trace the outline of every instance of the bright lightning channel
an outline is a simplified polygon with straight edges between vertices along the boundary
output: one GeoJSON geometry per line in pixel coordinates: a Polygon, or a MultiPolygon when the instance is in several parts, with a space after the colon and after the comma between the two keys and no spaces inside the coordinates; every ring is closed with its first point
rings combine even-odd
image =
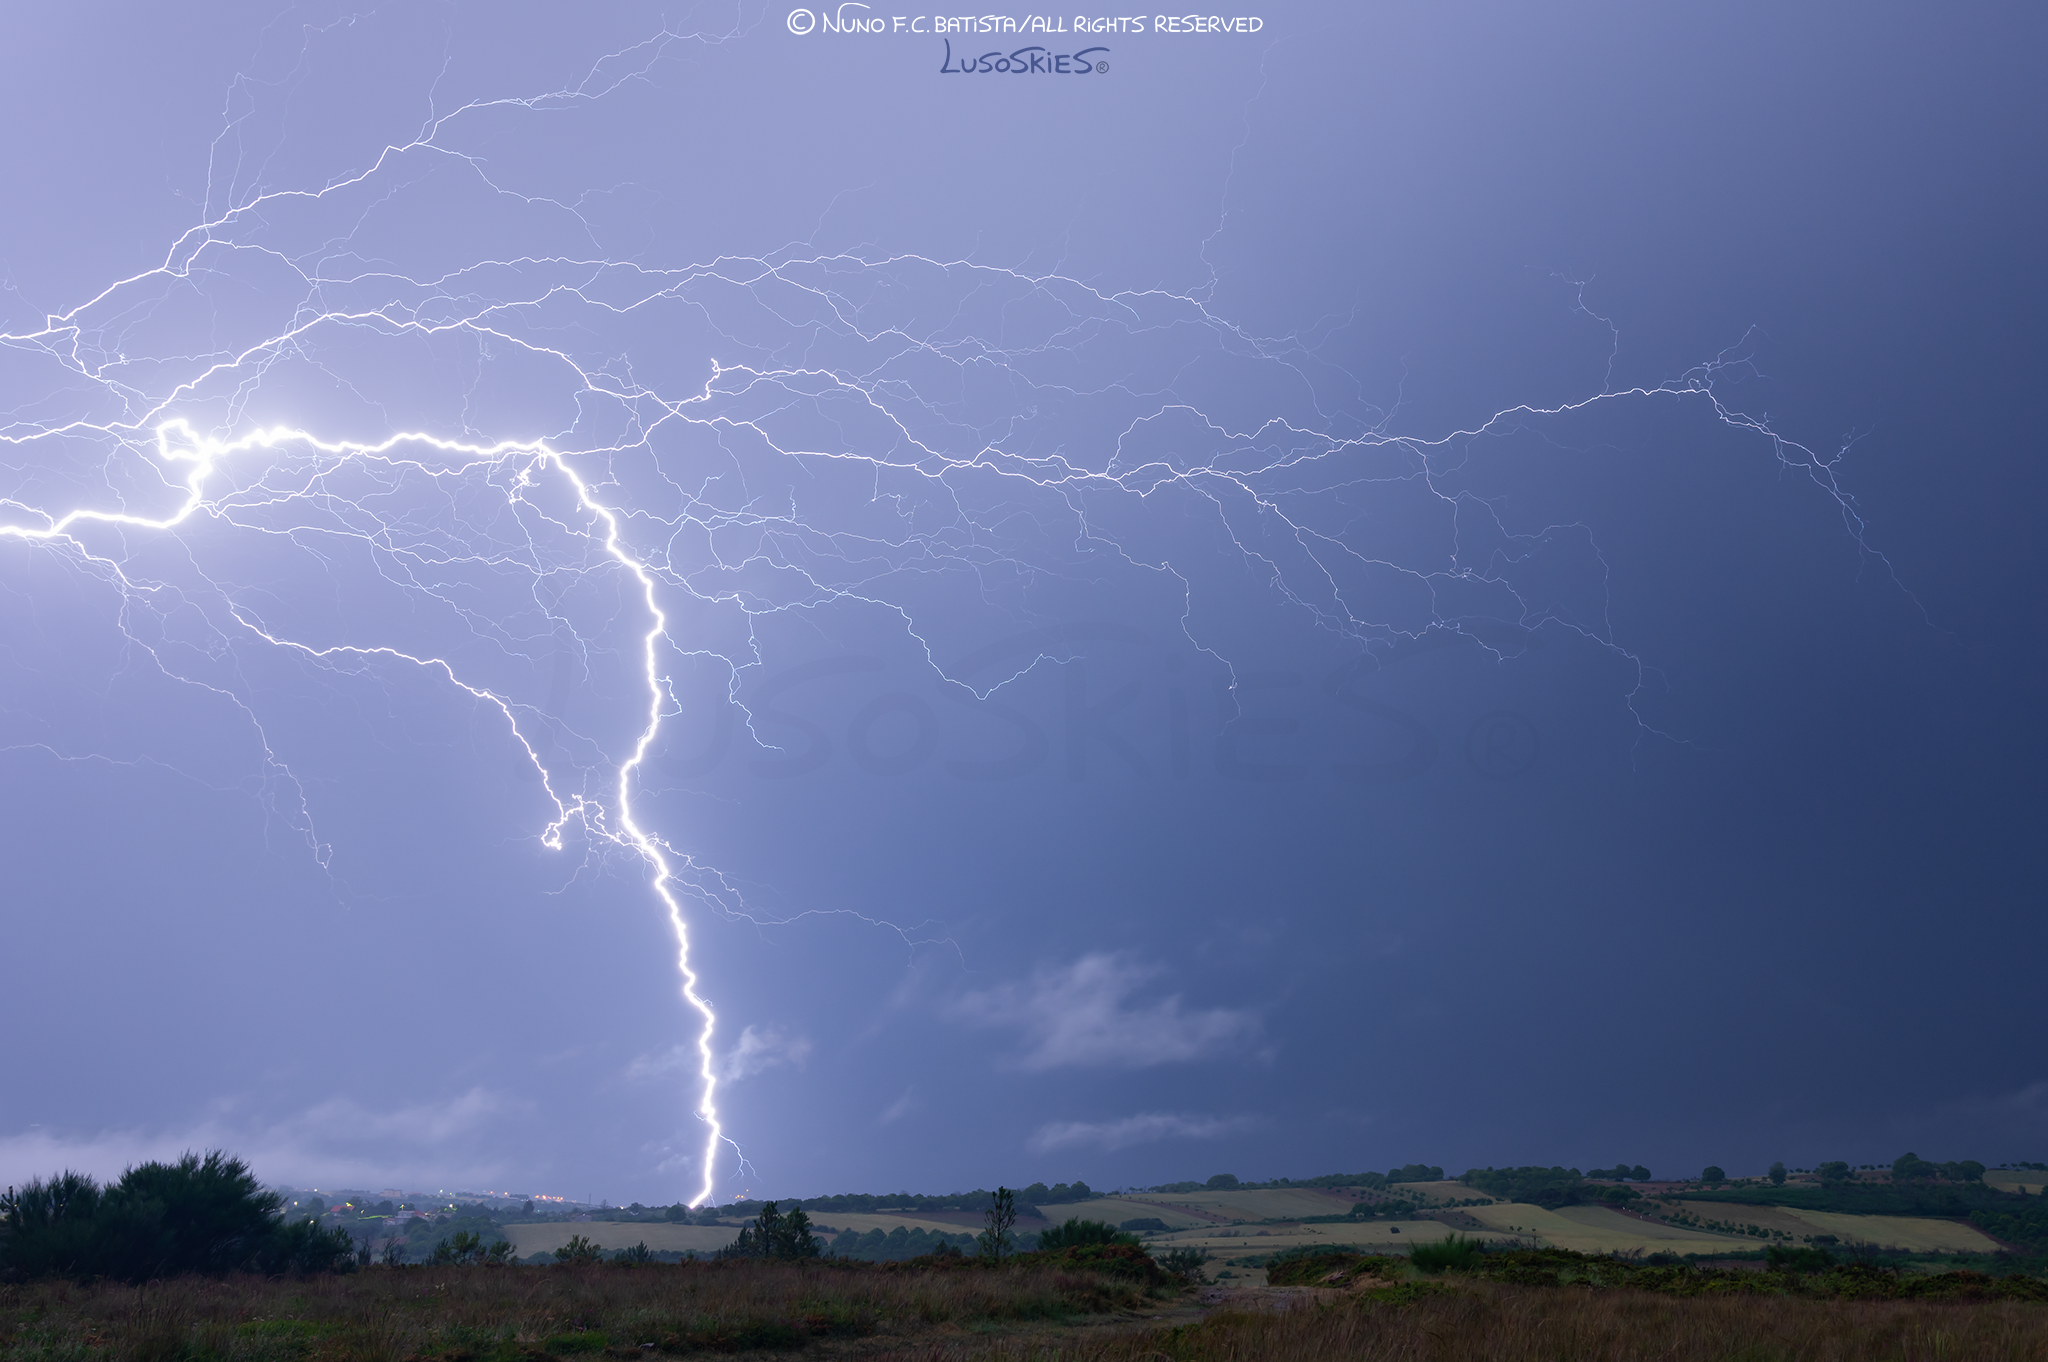
{"type": "MultiPolygon", "coordinates": [[[[71,533],[74,527],[91,523],[158,531],[172,530],[210,505],[206,487],[218,467],[237,454],[292,445],[346,458],[380,458],[401,447],[424,447],[491,465],[528,455],[566,478],[582,507],[604,523],[604,551],[636,579],[651,623],[640,640],[648,698],[647,722],[619,770],[613,814],[577,795],[567,799],[557,792],[541,756],[521,730],[512,703],[492,690],[465,682],[450,662],[390,648],[338,645],[321,649],[269,632],[235,610],[236,620],[271,644],[320,658],[344,655],[389,657],[443,672],[454,685],[498,710],[539,776],[557,815],[542,833],[542,844],[560,851],[565,828],[573,819],[598,837],[631,850],[646,862],[675,938],[682,996],[701,1019],[696,1043],[700,1092],[696,1113],[706,1127],[702,1183],[689,1205],[699,1206],[714,1196],[715,1157],[725,1137],[716,1106],[717,1078],[712,1045],[717,1018],[691,963],[689,927],[679,900],[667,849],[638,823],[632,808],[632,783],[661,727],[665,696],[656,647],[667,635],[668,619],[658,600],[654,575],[624,546],[615,509],[604,505],[562,454],[542,442],[504,442],[482,446],[408,431],[375,443],[340,443],[323,440],[306,431],[276,426],[229,440],[198,435],[184,420],[170,420],[155,428],[156,454],[167,468],[190,465],[182,480],[186,499],[174,512],[161,518],[87,508],[73,509],[40,525],[0,524],[0,537],[31,541],[62,540],[126,579],[119,566],[94,554],[71,533]]],[[[0,507],[30,509],[8,499],[0,507]]]]}
{"type": "MultiPolygon", "coordinates": [[[[675,645],[657,586],[744,617],[752,656],[706,649],[732,681],[722,701],[738,705],[738,672],[761,662],[755,617],[837,601],[887,612],[932,656],[912,599],[891,578],[960,574],[998,610],[1031,612],[1030,583],[1102,557],[1171,581],[1186,608],[1179,622],[1195,649],[1220,657],[1190,621],[1195,587],[1177,550],[1127,548],[1113,529],[1119,508],[1210,520],[1223,546],[1307,625],[1362,653],[1435,630],[1485,640],[1481,621],[1567,630],[1629,661],[1640,691],[1645,667],[1607,622],[1606,561],[1598,552],[1583,616],[1526,599],[1517,583],[1521,560],[1555,530],[1592,537],[1579,523],[1510,530],[1500,509],[1462,479],[1468,452],[1518,429],[1616,404],[1683,403],[1766,448],[1834,503],[1859,548],[1865,524],[1836,475],[1841,456],[1815,453],[1725,402],[1717,380],[1746,361],[1729,353],[1662,382],[1616,387],[1612,350],[1597,390],[1573,401],[1507,406],[1467,428],[1427,437],[1391,433],[1395,412],[1370,409],[1355,378],[1324,364],[1307,338],[1256,336],[1213,312],[1200,292],[1107,292],[1072,276],[907,252],[856,254],[809,247],[674,264],[609,258],[573,205],[496,180],[457,132],[473,116],[585,108],[646,79],[686,35],[668,32],[592,64],[581,82],[539,95],[482,99],[433,116],[354,170],[292,188],[207,186],[205,211],[156,264],[0,339],[0,346],[48,368],[47,392],[0,408],[0,449],[76,440],[127,449],[155,431],[155,458],[183,499],[164,517],[101,509],[42,510],[25,487],[63,462],[32,463],[0,511],[1,539],[61,544],[137,596],[126,561],[90,549],[91,527],[171,533],[198,515],[232,519],[240,504],[214,487],[239,458],[292,449],[441,476],[399,451],[452,455],[457,472],[530,462],[507,493],[515,504],[539,468],[565,478],[605,555],[636,580],[649,624],[638,640],[648,708],[608,800],[563,792],[520,725],[521,706],[442,657],[384,647],[320,646],[282,636],[230,600],[235,627],[311,658],[384,658],[432,670],[503,716],[554,807],[542,841],[558,850],[571,823],[643,862],[674,931],[683,996],[701,1022],[696,1044],[705,1158],[694,1206],[712,1198],[721,1143],[714,1010],[701,992],[679,888],[704,870],[641,823],[631,793],[673,705],[660,649],[675,645]],[[545,368],[572,423],[564,430],[462,398],[381,421],[416,429],[373,441],[335,442],[283,424],[233,436],[200,435],[193,421],[242,431],[272,365],[299,363],[376,408],[402,392],[362,393],[345,353],[395,339],[455,355],[473,376],[501,358],[545,368]],[[500,259],[405,261],[402,229],[357,255],[356,233],[375,211],[403,226],[414,167],[472,177],[489,204],[511,203],[584,231],[570,250],[552,227],[509,238],[500,259]],[[243,280],[277,311],[190,354],[153,354],[143,322],[162,299],[205,296],[245,260],[282,267],[291,288],[243,280]],[[635,372],[635,339],[606,330],[627,318],[707,318],[719,357],[699,390],[685,396],[635,372]],[[1265,416],[1226,422],[1194,402],[1196,357],[1281,377],[1265,416]],[[1400,515],[1412,488],[1451,529],[1409,558],[1372,527],[1371,514],[1400,515]],[[819,474],[854,467],[866,483],[857,521],[827,524],[819,474]],[[726,468],[684,468],[654,441],[686,429],[726,468]],[[653,472],[650,498],[617,467],[589,480],[575,469],[624,455],[653,472]],[[791,571],[794,585],[726,584],[755,563],[791,571]],[[536,438],[462,441],[417,432],[419,426],[536,438]],[[1500,545],[1466,550],[1461,515],[1500,545]],[[644,517],[658,532],[636,552],[626,530],[644,517]],[[322,366],[329,336],[348,342],[331,372],[322,366]],[[65,408],[55,397],[76,390],[105,403],[65,408]],[[1131,358],[1119,345],[1182,346],[1131,358]],[[1481,587],[1501,604],[1458,605],[1481,587]],[[1001,391],[984,407],[962,393],[1001,391]],[[779,485],[779,462],[802,470],[779,485]],[[926,288],[944,305],[919,309],[926,288]]],[[[196,678],[240,708],[263,737],[251,700],[196,678]]],[[[361,538],[386,545],[403,524],[379,522],[361,538]]],[[[997,688],[943,673],[936,677],[983,695],[997,688]]],[[[298,819],[326,864],[302,795],[298,819]]],[[[229,117],[215,151],[234,163],[229,117]]],[[[283,411],[317,425],[297,398],[283,411]]]]}

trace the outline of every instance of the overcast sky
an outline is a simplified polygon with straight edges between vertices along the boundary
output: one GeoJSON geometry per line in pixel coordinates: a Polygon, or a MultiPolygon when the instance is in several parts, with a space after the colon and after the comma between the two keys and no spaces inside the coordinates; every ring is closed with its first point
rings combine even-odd
{"type": "Polygon", "coordinates": [[[1840,1158],[2044,1158],[2048,1064],[2041,1040],[2042,588],[2043,20],[2022,6],[1308,5],[1287,0],[1224,30],[935,34],[930,13],[651,6],[80,5],[9,10],[0,171],[0,874],[6,954],[0,1181],[220,1144],[276,1182],[507,1190],[631,1200],[1347,1172],[1398,1164],[1645,1163],[1661,1176],[1840,1158]],[[724,1136],[707,1168],[697,1013],[681,994],[658,857],[688,933],[724,1136]]]}

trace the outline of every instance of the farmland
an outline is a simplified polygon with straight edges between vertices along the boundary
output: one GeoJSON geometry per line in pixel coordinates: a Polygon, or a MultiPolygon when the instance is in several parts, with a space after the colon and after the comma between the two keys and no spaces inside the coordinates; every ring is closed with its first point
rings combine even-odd
{"type": "Polygon", "coordinates": [[[641,1242],[655,1252],[712,1252],[731,1242],[739,1233],[736,1227],[594,1221],[511,1224],[501,1230],[513,1243],[516,1253],[523,1258],[538,1252],[551,1253],[567,1244],[571,1238],[578,1235],[608,1251],[627,1249],[641,1242]]]}

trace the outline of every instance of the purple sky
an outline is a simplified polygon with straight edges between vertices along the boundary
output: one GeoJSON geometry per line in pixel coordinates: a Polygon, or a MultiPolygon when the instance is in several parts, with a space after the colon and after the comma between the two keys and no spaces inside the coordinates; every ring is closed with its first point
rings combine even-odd
{"type": "Polygon", "coordinates": [[[788,8],[502,7],[71,6],[10,14],[0,230],[0,793],[10,1079],[0,1103],[0,1181],[222,1144],[274,1181],[674,1199],[1086,1180],[1098,1186],[1440,1165],[1644,1162],[1660,1175],[1839,1159],[2044,1157],[2048,1076],[2034,1015],[2047,939],[2024,846],[2041,819],[2040,454],[2042,20],[2014,9],[1553,7],[1284,5],[1249,32],[953,33],[844,33],[788,8]],[[681,993],[664,890],[676,904],[713,1033],[681,993]],[[699,1118],[709,1068],[724,1141],[699,1118]]]}

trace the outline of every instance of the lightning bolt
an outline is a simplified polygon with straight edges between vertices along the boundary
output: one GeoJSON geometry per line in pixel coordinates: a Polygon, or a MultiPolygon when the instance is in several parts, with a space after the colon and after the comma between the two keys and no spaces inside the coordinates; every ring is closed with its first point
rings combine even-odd
{"type": "MultiPolygon", "coordinates": [[[[1742,344],[1664,382],[1616,387],[1611,376],[1569,402],[1510,404],[1475,424],[1425,437],[1395,431],[1398,409],[1355,414],[1357,385],[1302,336],[1260,337],[1214,311],[1205,291],[1107,291],[1063,274],[918,254],[789,249],[668,267],[556,247],[553,230],[534,229],[533,249],[416,273],[353,254],[362,225],[438,172],[598,239],[575,205],[502,183],[459,135],[484,114],[539,115],[597,104],[625,85],[651,81],[676,44],[732,36],[662,31],[549,93],[478,100],[427,118],[415,136],[317,184],[232,190],[209,180],[203,215],[149,268],[115,280],[75,305],[0,335],[0,345],[39,367],[5,393],[0,538],[69,553],[120,593],[123,633],[167,675],[233,703],[259,737],[276,807],[323,867],[329,859],[303,785],[269,737],[247,684],[168,657],[128,615],[196,606],[218,641],[235,630],[323,669],[395,664],[430,672],[500,716],[553,808],[540,841],[560,851],[570,829],[641,864],[674,934],[683,1001],[698,1016],[696,1114],[706,1129],[698,1205],[713,1197],[722,1144],[713,1010],[692,963],[687,899],[750,917],[731,885],[648,826],[633,798],[676,700],[672,656],[710,658],[738,706],[741,672],[761,664],[760,618],[842,604],[886,612],[945,681],[985,698],[1031,665],[988,684],[945,674],[903,581],[959,577],[995,607],[1028,617],[1034,583],[1099,577],[1104,562],[1173,582],[1189,643],[1229,664],[1194,621],[1200,565],[1158,540],[1162,521],[1214,526],[1230,555],[1304,622],[1369,656],[1436,630],[1468,633],[1499,658],[1464,595],[1492,592],[1513,630],[1561,627],[1629,660],[1640,693],[1646,669],[1600,612],[1576,615],[1525,599],[1515,574],[1551,536],[1591,534],[1578,523],[1514,530],[1499,506],[1462,481],[1475,446],[1611,405],[1694,405],[1817,486],[1867,553],[1866,525],[1838,474],[1847,446],[1822,456],[1727,402],[1718,381],[1750,364],[1742,344]],[[532,709],[456,654],[296,638],[202,568],[197,576],[220,609],[140,566],[134,541],[204,526],[230,526],[306,553],[324,535],[359,545],[396,589],[438,604],[475,639],[522,658],[515,629],[451,580],[461,571],[575,579],[595,569],[558,555],[578,545],[621,574],[635,599],[641,720],[601,778],[572,789],[523,722],[532,709]],[[343,342],[457,356],[470,388],[442,424],[386,418],[402,397],[348,371],[343,342]],[[647,316],[699,318],[716,357],[700,387],[640,379],[627,335],[647,316]],[[190,351],[164,338],[157,319],[240,280],[287,315],[190,351]],[[498,420],[523,433],[491,439],[480,376],[495,363],[546,376],[575,412],[559,431],[526,413],[498,420]],[[1375,499],[1414,492],[1451,526],[1435,557],[1401,561],[1359,526],[1375,499]],[[1227,365],[1277,387],[1272,414],[1247,422],[1214,416],[1180,390],[1199,364],[1227,365]],[[358,414],[332,421],[262,419],[286,373],[318,376],[358,414]],[[746,642],[727,650],[679,641],[671,601],[739,615],[746,642]],[[851,471],[865,480],[866,499],[837,525],[804,501],[810,482],[851,471]],[[462,497],[489,486],[513,528],[470,521],[462,497]],[[401,498],[426,489],[447,508],[439,525],[401,498]],[[385,433],[357,440],[334,430],[367,419],[385,433]]],[[[225,117],[217,161],[249,115],[225,117]]]]}

